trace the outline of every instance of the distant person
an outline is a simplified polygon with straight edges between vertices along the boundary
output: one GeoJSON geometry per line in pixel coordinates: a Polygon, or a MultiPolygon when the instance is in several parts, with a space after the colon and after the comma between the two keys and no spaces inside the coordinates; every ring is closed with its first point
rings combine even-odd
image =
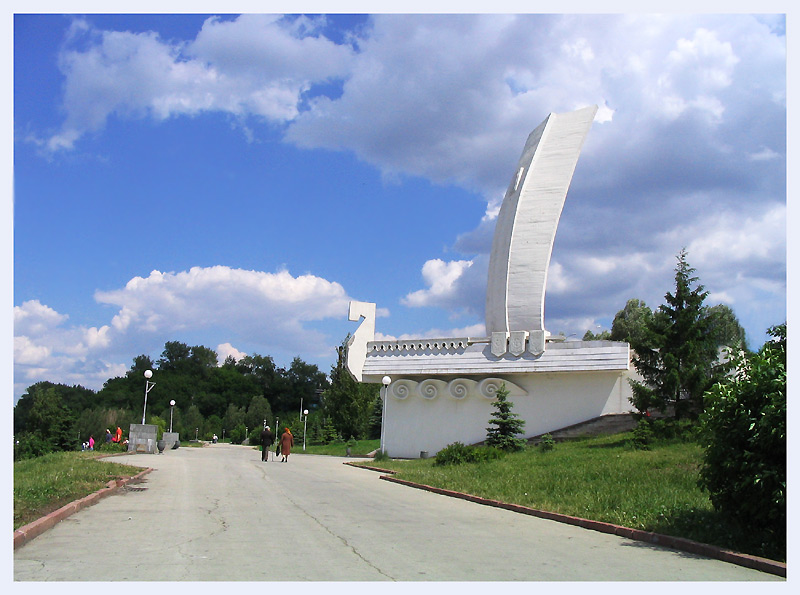
{"type": "Polygon", "coordinates": [[[281,436],[280,442],[281,448],[282,462],[287,462],[291,449],[293,445],[293,437],[289,428],[287,427],[284,432],[281,436]]]}
{"type": "Polygon", "coordinates": [[[274,442],[274,435],[271,431],[270,426],[266,425],[262,431],[260,436],[261,440],[262,452],[262,462],[267,462],[269,453],[274,442]]]}
{"type": "Polygon", "coordinates": [[[122,443],[122,431],[120,427],[118,426],[116,430],[116,438],[113,442],[122,443]]]}
{"type": "Polygon", "coordinates": [[[90,435],[88,444],[89,446],[89,450],[93,452],[94,448],[95,441],[92,435],[90,435]]]}
{"type": "Polygon", "coordinates": [[[106,429],[105,442],[105,443],[109,443],[113,441],[113,437],[109,429],[106,429]]]}

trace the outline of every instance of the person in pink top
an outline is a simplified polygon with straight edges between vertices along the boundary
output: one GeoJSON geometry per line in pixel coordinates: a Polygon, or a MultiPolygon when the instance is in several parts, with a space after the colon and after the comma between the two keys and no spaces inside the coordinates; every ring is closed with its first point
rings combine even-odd
{"type": "Polygon", "coordinates": [[[89,442],[89,450],[93,452],[94,448],[95,441],[92,435],[90,435],[89,442]]]}

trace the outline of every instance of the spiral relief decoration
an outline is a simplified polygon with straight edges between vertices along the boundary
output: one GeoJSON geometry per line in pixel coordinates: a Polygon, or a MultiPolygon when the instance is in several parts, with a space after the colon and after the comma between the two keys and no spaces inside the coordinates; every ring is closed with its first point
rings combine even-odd
{"type": "Polygon", "coordinates": [[[479,382],[478,387],[478,392],[484,397],[488,399],[492,399],[496,398],[496,394],[504,382],[502,379],[492,378],[488,378],[479,382]]]}
{"type": "Polygon", "coordinates": [[[416,388],[419,395],[426,399],[433,399],[445,390],[447,383],[438,379],[426,379],[419,383],[416,388]]]}
{"type": "Polygon", "coordinates": [[[415,395],[430,401],[441,395],[447,395],[456,400],[480,396],[490,400],[496,398],[497,392],[504,383],[510,395],[518,396],[528,394],[526,390],[507,380],[496,378],[488,378],[478,381],[467,378],[457,378],[448,382],[437,378],[429,378],[419,382],[409,379],[399,379],[392,382],[388,389],[388,394],[399,400],[407,399],[409,395],[415,395]]]}
{"type": "Polygon", "coordinates": [[[405,379],[401,379],[393,382],[389,387],[390,394],[395,398],[401,400],[406,399],[416,387],[417,383],[413,381],[405,379]]]}
{"type": "Polygon", "coordinates": [[[459,400],[463,399],[475,391],[475,387],[477,386],[477,381],[470,379],[460,378],[451,381],[447,386],[448,394],[453,398],[459,400]]]}

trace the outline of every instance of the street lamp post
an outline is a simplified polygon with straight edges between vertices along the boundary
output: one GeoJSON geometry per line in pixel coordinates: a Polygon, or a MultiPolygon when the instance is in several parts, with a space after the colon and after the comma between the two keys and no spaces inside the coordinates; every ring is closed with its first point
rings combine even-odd
{"type": "Polygon", "coordinates": [[[170,433],[172,433],[173,429],[173,410],[176,403],[175,400],[171,400],[170,403],[170,408],[171,406],[170,413],[170,433]]]}
{"type": "Polygon", "coordinates": [[[304,410],[303,413],[304,430],[303,439],[303,451],[307,450],[306,449],[306,434],[307,426],[308,410],[304,410]]]}
{"type": "Polygon", "coordinates": [[[386,415],[388,392],[388,387],[391,382],[391,378],[388,376],[384,376],[382,379],[383,391],[383,408],[382,412],[381,433],[381,453],[385,455],[385,437],[386,415]]]}
{"type": "Polygon", "coordinates": [[[145,392],[144,399],[144,406],[143,410],[142,425],[145,425],[145,420],[147,400],[147,396],[149,392],[155,385],[155,383],[150,381],[151,376],[152,378],[153,372],[149,369],[144,372],[144,376],[146,380],[145,392]]]}

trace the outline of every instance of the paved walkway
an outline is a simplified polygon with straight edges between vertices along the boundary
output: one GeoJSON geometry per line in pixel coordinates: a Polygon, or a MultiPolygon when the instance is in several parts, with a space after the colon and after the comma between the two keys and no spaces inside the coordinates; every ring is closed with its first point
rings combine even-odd
{"type": "Polygon", "coordinates": [[[15,581],[676,581],[782,581],[779,577],[735,565],[419,490],[381,480],[378,474],[341,464],[350,459],[292,454],[288,463],[262,462],[256,449],[220,444],[197,448],[182,448],[159,455],[136,454],[113,460],[155,469],[141,481],[77,513],[14,552],[15,581]]]}

